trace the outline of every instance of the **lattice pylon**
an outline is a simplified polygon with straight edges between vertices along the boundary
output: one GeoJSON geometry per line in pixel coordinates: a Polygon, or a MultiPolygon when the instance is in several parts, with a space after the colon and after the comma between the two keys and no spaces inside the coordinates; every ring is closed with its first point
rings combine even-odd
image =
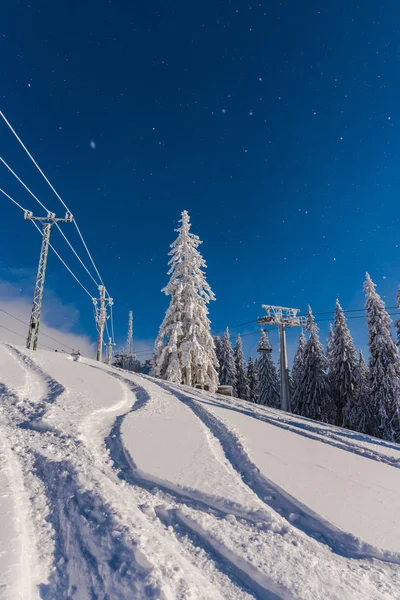
{"type": "Polygon", "coordinates": [[[27,340],[27,348],[35,350],[37,349],[39,329],[40,320],[46,271],[48,253],[52,223],[43,223],[43,233],[41,249],[35,286],[32,308],[31,316],[27,340]]]}

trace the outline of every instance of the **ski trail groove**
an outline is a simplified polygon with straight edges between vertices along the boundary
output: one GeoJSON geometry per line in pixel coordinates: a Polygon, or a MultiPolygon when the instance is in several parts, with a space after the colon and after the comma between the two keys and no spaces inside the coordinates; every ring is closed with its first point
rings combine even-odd
{"type": "MultiPolygon", "coordinates": [[[[45,428],[32,426],[37,418],[43,418],[47,408],[66,389],[44,372],[27,356],[29,367],[41,374],[50,385],[51,390],[40,411],[28,413],[20,429],[34,429],[27,441],[33,441],[33,446],[24,448],[33,462],[31,473],[41,484],[47,508],[46,522],[52,531],[55,553],[51,558],[52,569],[50,577],[43,577],[39,587],[41,600],[68,600],[76,597],[94,600],[131,599],[183,600],[192,596],[192,588],[202,600],[214,597],[222,600],[226,586],[233,588],[238,587],[228,579],[225,583],[219,574],[217,581],[210,583],[199,569],[192,555],[189,559],[176,537],[171,543],[170,534],[159,519],[155,521],[138,507],[151,498],[151,494],[138,486],[127,504],[127,498],[123,488],[116,486],[118,479],[116,470],[99,463],[100,456],[92,456],[91,448],[52,427],[45,428]],[[89,490],[79,485],[79,473],[87,468],[90,463],[94,471],[89,490]],[[157,556],[156,565],[145,558],[148,550],[152,557],[157,556]],[[142,549],[142,538],[155,540],[142,549]],[[166,553],[161,550],[165,537],[168,545],[166,553]],[[123,505],[118,501],[122,491],[124,495],[123,505]],[[60,456],[60,449],[65,457],[54,460],[54,456],[60,456]],[[186,567],[181,576],[175,574],[186,567]],[[57,444],[61,441],[66,443],[61,447],[57,444]],[[168,572],[167,580],[161,575],[168,572]],[[45,440],[45,447],[39,444],[45,440]]],[[[116,377],[128,383],[139,399],[127,413],[136,410],[151,398],[146,391],[125,378],[116,377]]]]}
{"type": "MultiPolygon", "coordinates": [[[[259,512],[249,513],[244,510],[240,510],[240,506],[235,507],[230,505],[225,509],[202,492],[198,498],[191,495],[189,489],[185,494],[185,488],[176,487],[168,482],[153,477],[140,470],[125,447],[122,438],[121,427],[126,416],[135,411],[135,403],[130,410],[116,418],[113,426],[109,434],[105,439],[105,445],[109,453],[109,455],[116,468],[118,477],[131,485],[139,487],[149,492],[159,490],[179,504],[179,503],[196,510],[217,515],[221,518],[231,514],[252,524],[266,520],[266,515],[259,512]]],[[[147,391],[142,388],[143,395],[150,397],[147,391]]]]}
{"type": "MultiPolygon", "coordinates": [[[[163,592],[148,579],[153,566],[142,559],[137,560],[137,556],[141,557],[141,553],[134,543],[127,543],[125,534],[114,521],[112,511],[99,496],[91,492],[81,490],[78,484],[78,477],[72,462],[68,460],[50,460],[40,453],[30,450],[29,455],[34,458],[31,471],[43,485],[49,513],[45,520],[52,526],[55,553],[52,558],[53,568],[48,582],[39,585],[40,598],[44,600],[68,600],[84,592],[88,598],[99,600],[107,600],[111,597],[120,598],[152,598],[164,598],[163,592]]],[[[24,420],[16,425],[21,429],[30,429],[43,433],[51,433],[64,440],[65,436],[52,427],[37,426],[38,420],[42,419],[47,409],[66,390],[61,384],[46,374],[30,358],[15,350],[16,355],[26,363],[29,368],[39,373],[47,383],[48,393],[45,400],[30,411],[23,410],[24,420]]],[[[0,384],[0,397],[7,398],[8,403],[15,404],[19,401],[17,396],[9,391],[4,384],[0,384]]],[[[79,442],[75,449],[79,450],[79,442]]]]}
{"type": "MultiPolygon", "coordinates": [[[[179,507],[168,510],[156,507],[155,512],[160,521],[167,527],[172,525],[174,529],[179,528],[194,542],[195,546],[202,547],[220,572],[228,576],[233,583],[260,600],[292,600],[293,596],[288,591],[284,590],[269,577],[260,573],[245,560],[236,556],[219,542],[211,540],[209,535],[197,524],[188,517],[184,516],[179,509],[180,505],[210,514],[221,520],[229,514],[235,514],[232,510],[224,511],[207,502],[191,498],[170,487],[167,482],[153,480],[139,470],[124,445],[122,439],[121,427],[126,416],[135,410],[135,403],[131,409],[124,414],[117,417],[111,430],[104,443],[117,470],[118,477],[132,486],[136,486],[148,492],[161,492],[167,500],[172,499],[179,507]],[[249,570],[254,573],[249,576],[249,570]],[[261,584],[256,579],[262,579],[261,584]]],[[[264,519],[256,514],[253,519],[240,511],[236,511],[236,516],[252,524],[264,519]]],[[[140,390],[143,402],[151,401],[151,395],[143,388],[135,383],[136,393],[140,390]]]]}
{"type": "Polygon", "coordinates": [[[380,452],[367,448],[363,449],[340,439],[341,438],[328,430],[318,428],[308,424],[292,423],[245,408],[241,406],[237,407],[224,402],[218,405],[214,399],[210,398],[206,400],[198,395],[192,394],[204,404],[208,402],[215,406],[222,406],[224,409],[242,413],[243,414],[303,437],[308,438],[323,443],[377,462],[382,462],[394,468],[400,469],[400,459],[382,454],[380,452]]]}
{"type": "Polygon", "coordinates": [[[366,543],[349,533],[342,531],[301,503],[260,473],[258,468],[249,457],[239,437],[232,431],[223,422],[202,406],[200,402],[173,386],[170,386],[157,382],[160,387],[169,391],[173,387],[175,396],[192,410],[208,428],[219,441],[227,458],[244,483],[263,501],[294,526],[313,539],[328,546],[335,553],[345,558],[362,559],[369,559],[374,558],[386,562],[400,564],[400,554],[387,551],[381,551],[366,543]]]}
{"type": "Polygon", "coordinates": [[[69,461],[53,462],[40,455],[35,456],[35,471],[45,485],[47,497],[52,499],[51,513],[49,519],[55,533],[55,550],[54,561],[55,567],[48,583],[40,585],[40,597],[44,600],[67,600],[84,592],[90,598],[105,600],[112,598],[160,598],[160,591],[150,582],[146,582],[147,577],[151,572],[151,567],[145,567],[142,561],[137,560],[138,547],[133,543],[128,543],[120,528],[113,522],[112,513],[100,498],[91,492],[80,490],[77,480],[77,475],[69,461]]]}
{"type": "Polygon", "coordinates": [[[179,509],[172,509],[166,510],[157,506],[155,511],[159,519],[167,526],[172,526],[178,535],[187,535],[196,546],[203,548],[214,562],[218,565],[220,570],[226,574],[246,591],[251,593],[256,598],[260,600],[293,600],[293,595],[278,585],[271,579],[259,572],[243,559],[235,555],[229,550],[209,534],[197,523],[188,517],[182,514],[179,509]]]}

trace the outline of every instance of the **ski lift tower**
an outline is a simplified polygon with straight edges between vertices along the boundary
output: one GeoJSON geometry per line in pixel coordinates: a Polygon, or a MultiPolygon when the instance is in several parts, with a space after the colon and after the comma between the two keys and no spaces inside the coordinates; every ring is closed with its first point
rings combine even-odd
{"type": "MultiPolygon", "coordinates": [[[[262,325],[277,325],[279,329],[280,347],[280,389],[281,409],[288,412],[291,412],[290,401],[289,372],[287,358],[286,335],[286,328],[290,327],[303,326],[306,324],[306,318],[297,315],[301,310],[277,306],[266,305],[262,305],[266,312],[265,316],[258,319],[258,323],[262,325]]],[[[271,348],[260,348],[258,349],[262,352],[269,352],[271,348]]]]}

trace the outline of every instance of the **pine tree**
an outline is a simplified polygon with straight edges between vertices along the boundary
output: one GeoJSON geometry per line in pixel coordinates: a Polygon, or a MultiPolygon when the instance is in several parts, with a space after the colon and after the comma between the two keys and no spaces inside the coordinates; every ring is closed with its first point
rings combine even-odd
{"type": "Polygon", "coordinates": [[[264,351],[260,352],[260,356],[258,360],[259,386],[259,397],[258,401],[260,404],[270,406],[276,408],[280,408],[280,386],[276,368],[276,367],[272,359],[271,349],[272,350],[267,334],[264,330],[261,330],[259,345],[264,351]]]}
{"type": "MultiPolygon", "coordinates": [[[[400,319],[395,320],[395,324],[397,332],[397,345],[400,346],[400,319]]],[[[400,309],[400,285],[398,286],[397,297],[397,308],[400,309]]]]}
{"type": "Polygon", "coordinates": [[[323,348],[318,335],[319,330],[315,322],[310,306],[307,315],[307,324],[306,328],[309,333],[309,338],[305,344],[304,353],[304,366],[303,373],[298,388],[298,404],[299,414],[309,418],[327,421],[327,405],[329,405],[329,390],[326,373],[327,365],[327,360],[324,354],[323,348]]]}
{"type": "Polygon", "coordinates": [[[181,225],[177,230],[178,236],[171,246],[168,276],[171,275],[170,281],[162,291],[171,297],[170,304],[160,328],[155,344],[153,374],[161,379],[193,386],[197,384],[206,387],[211,391],[215,391],[218,384],[218,376],[216,370],[218,364],[215,352],[213,339],[210,333],[207,304],[216,298],[206,280],[204,269],[207,265],[197,248],[201,243],[198,237],[190,232],[191,225],[188,211],[182,211],[181,225]]]}
{"type": "Polygon", "coordinates": [[[259,375],[257,362],[253,361],[251,355],[248,362],[247,375],[249,386],[249,398],[248,396],[249,401],[254,403],[258,403],[259,399],[259,375]]]}
{"type": "Polygon", "coordinates": [[[375,290],[376,287],[367,272],[364,287],[366,295],[367,324],[370,355],[369,365],[372,408],[371,414],[375,420],[375,426],[371,425],[374,434],[387,440],[396,441],[400,440],[400,366],[398,349],[395,343],[390,330],[391,320],[385,308],[385,304],[375,290]]]}
{"type": "MultiPolygon", "coordinates": [[[[327,380],[329,391],[330,397],[332,397],[332,389],[333,385],[332,380],[332,370],[331,366],[332,362],[332,352],[334,336],[334,329],[332,323],[329,323],[329,330],[326,342],[326,351],[325,353],[327,361],[327,380]]],[[[330,423],[335,424],[336,422],[336,412],[332,404],[330,408],[330,415],[326,417],[330,423]]]]}
{"type": "Polygon", "coordinates": [[[233,395],[236,396],[236,366],[232,346],[230,340],[229,328],[226,328],[222,339],[221,356],[220,385],[228,385],[232,386],[233,390],[233,395]]]}
{"type": "Polygon", "coordinates": [[[304,355],[306,343],[306,338],[302,329],[300,336],[298,347],[295,354],[292,371],[292,383],[291,406],[291,411],[296,414],[300,414],[300,408],[302,404],[300,395],[302,391],[301,385],[304,369],[304,355]]]}
{"type": "Polygon", "coordinates": [[[215,335],[213,339],[214,339],[215,350],[218,363],[218,365],[217,370],[219,374],[221,371],[222,364],[221,360],[222,356],[222,341],[220,337],[216,335],[215,335]]]}
{"type": "Polygon", "coordinates": [[[356,381],[356,396],[354,404],[347,403],[344,409],[344,418],[348,428],[362,433],[373,434],[373,428],[374,420],[371,411],[371,392],[369,384],[369,371],[362,352],[360,351],[357,370],[356,381]]]}
{"type": "Polygon", "coordinates": [[[357,389],[358,362],[356,352],[353,341],[346,322],[346,318],[338,300],[336,301],[335,322],[334,331],[328,360],[329,364],[329,376],[331,408],[328,415],[328,420],[340,426],[349,427],[349,423],[346,416],[353,413],[353,409],[356,401],[357,389]],[[348,405],[345,412],[344,411],[346,405],[348,405]]]}
{"type": "Polygon", "coordinates": [[[334,330],[332,324],[333,323],[329,323],[329,331],[326,342],[326,356],[328,363],[328,367],[330,368],[332,360],[332,349],[334,337],[334,330]]]}
{"type": "Polygon", "coordinates": [[[242,342],[240,334],[238,334],[234,350],[234,354],[236,369],[236,389],[237,397],[241,399],[248,400],[250,392],[249,384],[247,375],[245,359],[244,358],[243,351],[242,342]]]}

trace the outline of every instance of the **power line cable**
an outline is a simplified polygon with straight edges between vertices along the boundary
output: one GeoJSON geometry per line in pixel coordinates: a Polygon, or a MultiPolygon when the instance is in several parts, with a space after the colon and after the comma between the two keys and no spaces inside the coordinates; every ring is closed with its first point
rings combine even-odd
{"type": "MultiPolygon", "coordinates": [[[[50,243],[49,246],[55,254],[61,262],[77,282],[92,300],[92,296],[81,282],[68,266],[55,249],[50,243]]],[[[1,192],[22,210],[25,211],[25,209],[21,206],[10,196],[0,188],[0,192],[1,192]]],[[[43,238],[43,233],[40,228],[35,221],[31,221],[32,223],[39,232],[43,238]]]]}
{"type": "MultiPolygon", "coordinates": [[[[44,336],[61,345],[64,346],[72,351],[72,347],[71,347],[57,339],[41,331],[40,332],[40,336],[44,336]]],[[[29,324],[11,313],[0,307],[0,311],[6,314],[22,324],[23,324],[29,327],[29,324]]]]}
{"type": "Polygon", "coordinates": [[[28,187],[22,180],[1,156],[0,155],[0,160],[12,174],[28,192],[39,204],[47,213],[51,212],[49,210],[37,197],[28,187]]]}
{"type": "Polygon", "coordinates": [[[78,260],[81,264],[87,273],[95,284],[96,286],[100,285],[98,283],[87,268],[75,250],[66,236],[63,231],[58,224],[59,223],[55,223],[56,226],[59,231],[64,239],[75,255],[78,260]]]}
{"type": "MultiPolygon", "coordinates": [[[[25,339],[26,336],[15,331],[6,327],[5,326],[0,324],[0,327],[12,333],[25,339]]],[[[40,342],[39,345],[50,350],[54,350],[54,348],[52,348],[40,342]]]]}
{"type": "MultiPolygon", "coordinates": [[[[89,292],[72,271],[58,253],[53,246],[49,242],[49,246],[58,258],[73,277],[92,300],[92,296],[89,292]]],[[[31,221],[36,228],[39,232],[42,237],[43,237],[43,233],[35,221],[31,221]]]]}
{"type": "MultiPolygon", "coordinates": [[[[61,203],[68,212],[71,212],[63,200],[49,180],[29,151],[9,122],[6,118],[2,111],[0,111],[0,115],[29,157],[38,170],[61,203]]],[[[74,218],[74,223],[80,238],[85,248],[94,268],[97,275],[102,285],[104,285],[103,281],[98,270],[91,254],[75,219],[74,218]]]]}
{"type": "MultiPolygon", "coordinates": [[[[99,285],[82,260],[78,254],[57,222],[56,221],[55,225],[70,248],[82,266],[95,284],[97,286],[99,285]]],[[[1,156],[0,160],[6,167],[28,192],[39,204],[46,212],[50,212],[47,208],[37,197],[23,181],[13,170],[5,161],[1,156]]]]}
{"type": "Polygon", "coordinates": [[[19,208],[23,211],[26,212],[26,209],[24,208],[10,196],[2,189],[0,187],[0,192],[2,193],[8,198],[19,208]]]}

